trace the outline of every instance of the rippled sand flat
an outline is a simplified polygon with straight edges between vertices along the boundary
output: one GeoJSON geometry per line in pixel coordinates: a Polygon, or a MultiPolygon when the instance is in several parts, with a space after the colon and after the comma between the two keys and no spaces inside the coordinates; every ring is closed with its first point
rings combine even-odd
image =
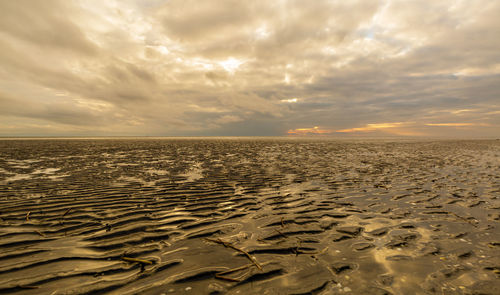
{"type": "Polygon", "coordinates": [[[262,139],[10,140],[0,141],[0,293],[15,294],[304,294],[500,294],[500,141],[378,141],[292,140],[271,138],[262,139]]]}

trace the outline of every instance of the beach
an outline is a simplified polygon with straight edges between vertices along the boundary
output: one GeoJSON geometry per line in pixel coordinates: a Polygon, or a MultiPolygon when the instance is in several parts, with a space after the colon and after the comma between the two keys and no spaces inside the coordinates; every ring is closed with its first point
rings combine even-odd
{"type": "Polygon", "coordinates": [[[158,138],[108,139],[56,139],[0,140],[0,293],[15,294],[500,294],[500,140],[361,140],[262,138],[164,139],[158,138]]]}

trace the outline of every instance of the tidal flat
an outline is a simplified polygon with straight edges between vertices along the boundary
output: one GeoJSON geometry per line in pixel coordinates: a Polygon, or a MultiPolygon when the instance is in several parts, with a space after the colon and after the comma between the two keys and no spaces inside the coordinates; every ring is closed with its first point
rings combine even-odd
{"type": "Polygon", "coordinates": [[[0,140],[0,293],[6,294],[500,294],[500,140],[353,140],[273,138],[137,139],[74,139],[0,140]]]}

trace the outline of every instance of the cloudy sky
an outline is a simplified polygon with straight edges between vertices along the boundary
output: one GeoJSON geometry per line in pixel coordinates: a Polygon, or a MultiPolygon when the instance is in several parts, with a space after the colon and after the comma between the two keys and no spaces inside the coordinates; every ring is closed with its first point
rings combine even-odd
{"type": "Polygon", "coordinates": [[[154,0],[90,0],[74,1],[0,0],[0,136],[72,136],[110,135],[187,136],[234,135],[411,136],[500,137],[500,0],[400,0],[374,1],[316,0],[312,1],[154,0]]]}

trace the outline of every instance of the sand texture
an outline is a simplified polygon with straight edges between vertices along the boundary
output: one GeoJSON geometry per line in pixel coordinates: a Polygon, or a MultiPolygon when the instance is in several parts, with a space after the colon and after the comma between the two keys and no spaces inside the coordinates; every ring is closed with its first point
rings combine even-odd
{"type": "Polygon", "coordinates": [[[11,294],[414,294],[500,294],[500,140],[469,141],[293,140],[271,139],[204,139],[0,140],[0,293],[11,294]]]}

